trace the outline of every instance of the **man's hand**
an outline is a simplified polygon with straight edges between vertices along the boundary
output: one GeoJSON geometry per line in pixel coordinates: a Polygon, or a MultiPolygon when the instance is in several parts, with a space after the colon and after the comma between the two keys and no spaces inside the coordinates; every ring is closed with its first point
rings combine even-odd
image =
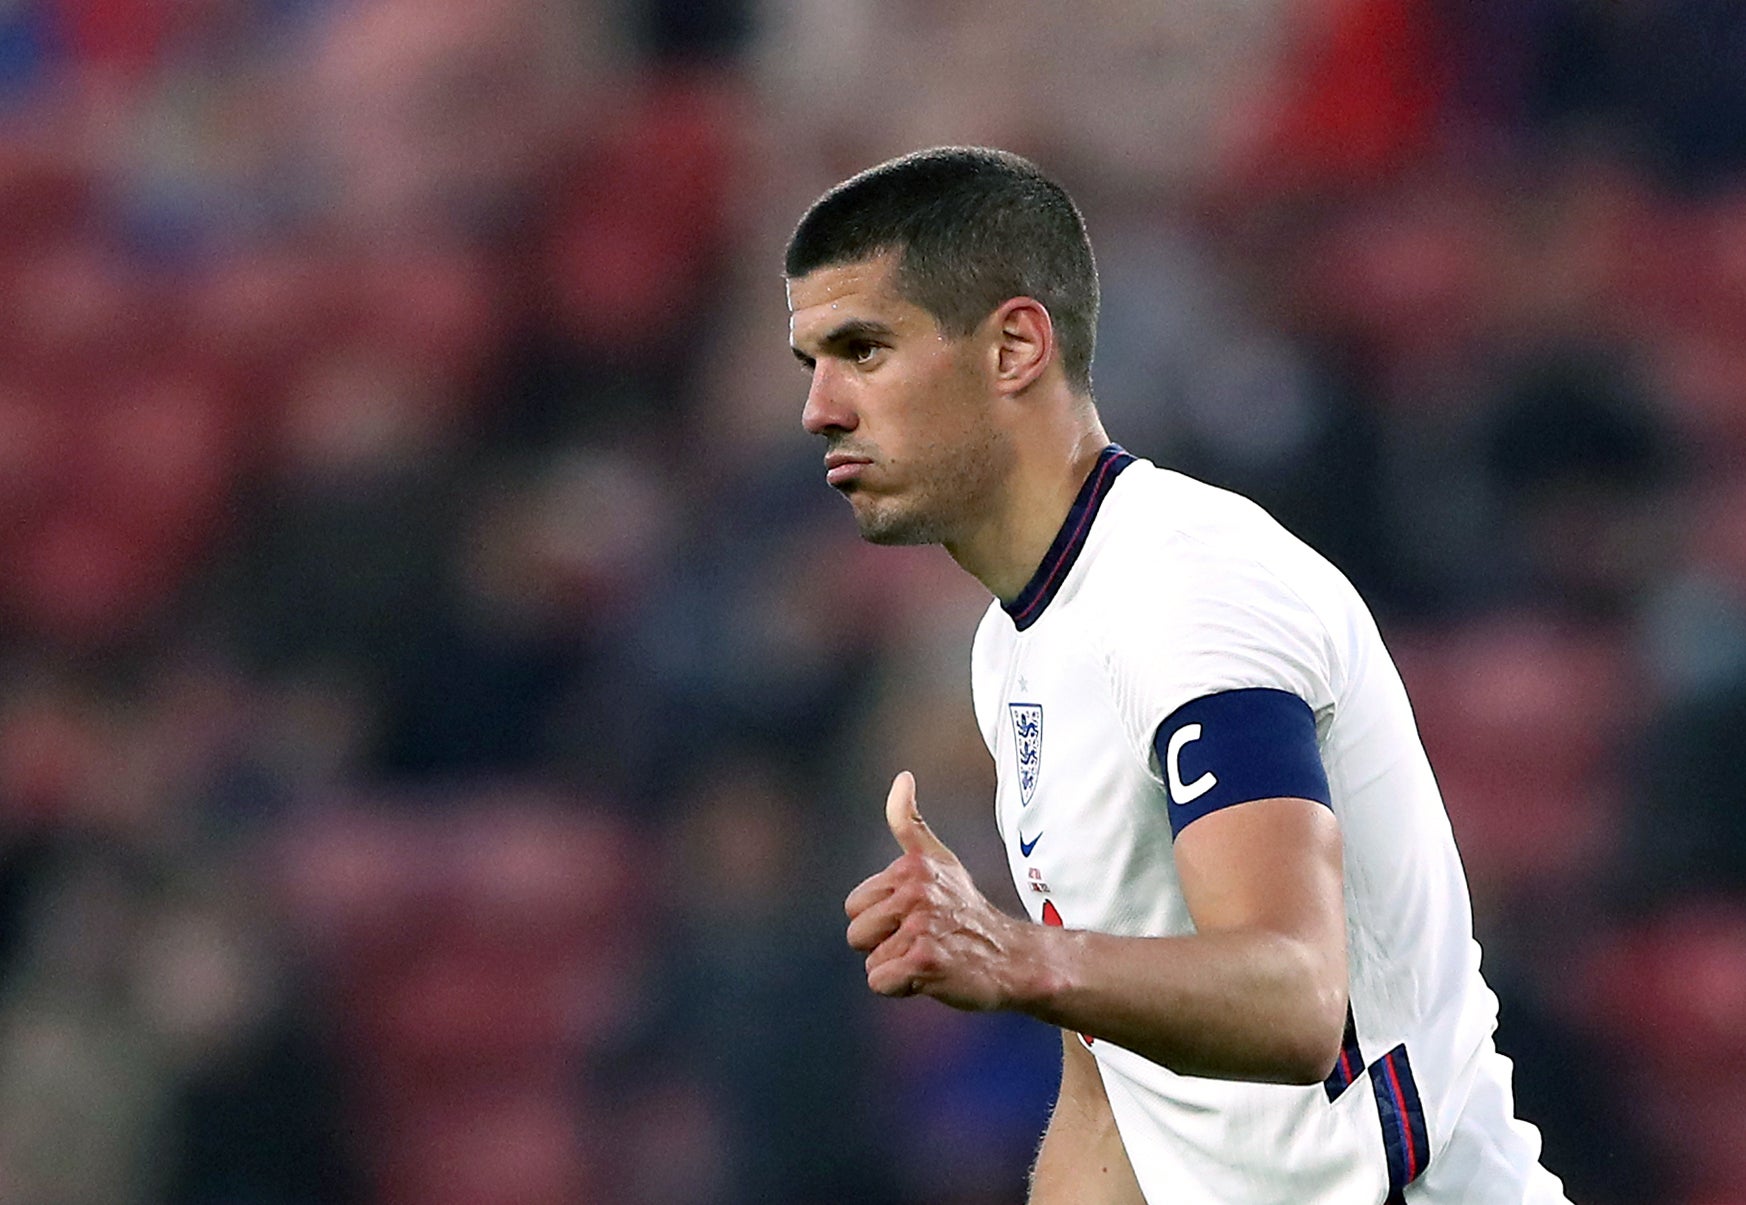
{"type": "Polygon", "coordinates": [[[886,802],[886,822],[904,853],[881,872],[862,882],[846,899],[849,945],[865,953],[869,988],[885,996],[929,995],[959,1009],[990,1010],[1009,1006],[1017,993],[1016,976],[1025,969],[1037,927],[1016,920],[999,911],[978,891],[962,864],[924,822],[916,805],[914,777],[906,770],[896,776],[886,802]]]}

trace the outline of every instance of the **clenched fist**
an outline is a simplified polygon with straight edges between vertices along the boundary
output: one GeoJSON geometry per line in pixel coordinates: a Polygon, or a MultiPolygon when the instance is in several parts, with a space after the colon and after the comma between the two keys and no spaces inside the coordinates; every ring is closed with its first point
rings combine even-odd
{"type": "Polygon", "coordinates": [[[917,809],[914,777],[906,770],[896,776],[886,802],[886,820],[903,853],[882,871],[859,884],[845,900],[848,944],[865,953],[869,988],[885,996],[929,995],[959,1009],[988,1010],[1011,1007],[1024,997],[1027,983],[1037,972],[1035,944],[1039,928],[1004,914],[982,895],[959,860],[929,828],[917,809]]]}

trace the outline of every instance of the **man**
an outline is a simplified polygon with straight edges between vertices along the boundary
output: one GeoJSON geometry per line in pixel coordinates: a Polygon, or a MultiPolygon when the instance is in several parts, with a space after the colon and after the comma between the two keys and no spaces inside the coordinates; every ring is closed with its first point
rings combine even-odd
{"type": "Polygon", "coordinates": [[[786,258],[793,350],[811,374],[803,425],[826,440],[825,477],[849,501],[863,537],[879,544],[939,543],[996,596],[976,634],[972,677],[978,724],[998,767],[997,820],[1031,925],[996,910],[921,819],[910,774],[896,776],[885,809],[903,855],[848,895],[849,944],[865,953],[869,987],[885,996],[928,995],[960,1009],[1016,1009],[1062,1027],[1064,1060],[1059,1097],[1031,1178],[1032,1205],[1161,1203],[1563,1202],[1560,1184],[1537,1164],[1538,1132],[1513,1118],[1508,1064],[1491,1045],[1497,1002],[1480,978],[1465,878],[1399,679],[1365,607],[1342,575],[1249,502],[1135,458],[1108,441],[1093,404],[1089,377],[1099,293],[1091,250],[1074,202],[1030,163],[1003,152],[949,147],[899,158],[846,181],[815,202],[791,238],[786,258]]]}

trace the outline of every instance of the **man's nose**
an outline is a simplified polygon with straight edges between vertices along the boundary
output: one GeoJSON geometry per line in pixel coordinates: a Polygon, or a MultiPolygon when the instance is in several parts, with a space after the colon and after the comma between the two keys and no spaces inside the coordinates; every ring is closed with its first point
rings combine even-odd
{"type": "Polygon", "coordinates": [[[853,431],[858,421],[852,406],[846,403],[828,361],[821,360],[814,369],[802,416],[803,427],[810,434],[821,435],[834,430],[853,431]]]}

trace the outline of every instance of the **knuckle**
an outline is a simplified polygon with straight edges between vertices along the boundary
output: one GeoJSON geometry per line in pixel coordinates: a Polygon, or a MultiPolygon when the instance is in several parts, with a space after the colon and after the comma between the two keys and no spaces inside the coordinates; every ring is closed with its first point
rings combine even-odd
{"type": "Polygon", "coordinates": [[[902,934],[908,942],[913,942],[926,939],[932,930],[931,918],[920,912],[913,911],[906,914],[898,928],[898,933],[902,934]]]}
{"type": "Polygon", "coordinates": [[[923,885],[914,883],[906,883],[893,892],[892,901],[897,910],[907,918],[928,903],[927,891],[923,885]]]}

